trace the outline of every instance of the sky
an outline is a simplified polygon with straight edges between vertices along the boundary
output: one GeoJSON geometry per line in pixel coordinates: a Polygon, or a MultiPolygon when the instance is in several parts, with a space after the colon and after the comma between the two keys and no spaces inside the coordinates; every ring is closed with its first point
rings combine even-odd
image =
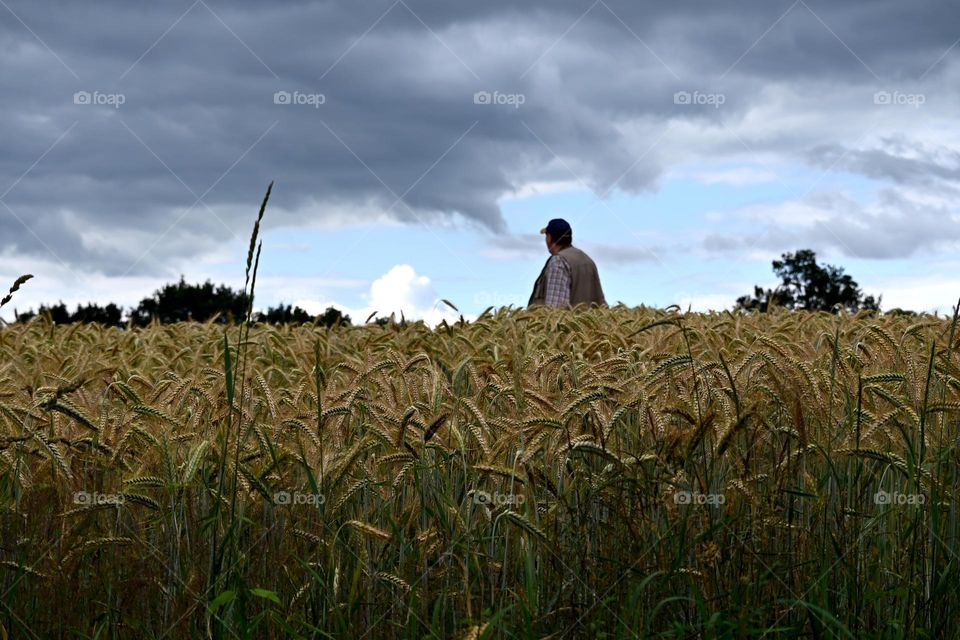
{"type": "Polygon", "coordinates": [[[775,285],[770,263],[784,252],[813,248],[821,262],[843,266],[869,295],[882,296],[882,307],[948,313],[960,297],[960,127],[960,6],[953,0],[739,0],[632,0],[373,0],[358,2],[171,0],[151,3],[0,0],[0,288],[23,273],[35,274],[0,315],[49,303],[115,302],[129,307],[178,277],[242,287],[250,231],[267,184],[276,182],[263,222],[257,307],[290,302],[315,313],[334,305],[359,320],[392,312],[434,323],[459,316],[441,298],[472,318],[489,306],[524,306],[548,254],[539,230],[557,216],[572,223],[574,244],[595,258],[608,302],[701,310],[729,308],[755,285],[775,285]]]}

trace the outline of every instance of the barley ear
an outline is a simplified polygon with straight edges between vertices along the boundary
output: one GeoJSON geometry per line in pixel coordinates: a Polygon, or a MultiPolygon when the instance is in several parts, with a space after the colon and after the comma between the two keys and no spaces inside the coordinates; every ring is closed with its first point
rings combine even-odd
{"type": "Polygon", "coordinates": [[[35,276],[31,274],[25,274],[27,275],[22,275],[16,279],[6,295],[0,301],[0,308],[6,304],[12,299],[13,293],[19,290],[20,286],[35,276]]]}

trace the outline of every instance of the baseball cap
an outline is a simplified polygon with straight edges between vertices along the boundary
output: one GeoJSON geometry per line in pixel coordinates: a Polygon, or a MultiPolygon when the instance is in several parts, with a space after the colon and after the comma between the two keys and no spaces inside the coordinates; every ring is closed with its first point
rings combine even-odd
{"type": "Polygon", "coordinates": [[[564,237],[572,237],[572,229],[569,223],[563,219],[558,218],[556,219],[551,219],[546,227],[540,230],[540,234],[549,234],[554,241],[556,241],[564,237]]]}

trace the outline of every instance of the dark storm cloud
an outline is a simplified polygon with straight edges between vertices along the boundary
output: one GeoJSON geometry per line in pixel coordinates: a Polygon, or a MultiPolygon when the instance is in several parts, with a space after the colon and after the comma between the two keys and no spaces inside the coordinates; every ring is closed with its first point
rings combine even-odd
{"type": "MultiPolygon", "coordinates": [[[[933,87],[955,52],[935,65],[955,41],[960,7],[946,0],[917,6],[899,0],[779,2],[766,0],[635,3],[625,0],[512,2],[384,1],[355,3],[182,1],[154,3],[9,0],[0,11],[0,197],[13,212],[0,205],[0,250],[48,258],[51,252],[70,266],[116,273],[162,271],[170,260],[209,252],[225,238],[243,236],[268,180],[278,180],[271,224],[323,224],[328,206],[380,209],[403,221],[432,221],[455,214],[496,234],[506,231],[496,198],[532,180],[580,180],[601,194],[615,187],[636,191],[655,187],[669,160],[651,145],[672,121],[736,123],[770,82],[863,87],[866,92],[922,77],[933,87]],[[675,104],[674,93],[723,94],[723,106],[675,104]],[[106,104],[74,104],[77,91],[106,104]],[[296,104],[275,104],[276,92],[287,92],[296,104]],[[476,92],[489,92],[491,104],[475,104],[476,92]]],[[[943,167],[930,158],[888,167],[884,158],[851,155],[843,162],[875,167],[884,179],[925,180],[943,167]]],[[[619,254],[625,263],[643,258],[644,249],[619,254]]]]}

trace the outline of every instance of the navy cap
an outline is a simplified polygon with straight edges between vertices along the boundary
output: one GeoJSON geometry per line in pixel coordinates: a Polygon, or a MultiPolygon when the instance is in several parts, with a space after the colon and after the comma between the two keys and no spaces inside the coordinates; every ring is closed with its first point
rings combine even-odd
{"type": "Polygon", "coordinates": [[[549,234],[554,242],[556,242],[565,237],[572,238],[572,229],[570,225],[566,220],[558,218],[559,219],[551,219],[546,227],[540,230],[540,234],[549,234]]]}

